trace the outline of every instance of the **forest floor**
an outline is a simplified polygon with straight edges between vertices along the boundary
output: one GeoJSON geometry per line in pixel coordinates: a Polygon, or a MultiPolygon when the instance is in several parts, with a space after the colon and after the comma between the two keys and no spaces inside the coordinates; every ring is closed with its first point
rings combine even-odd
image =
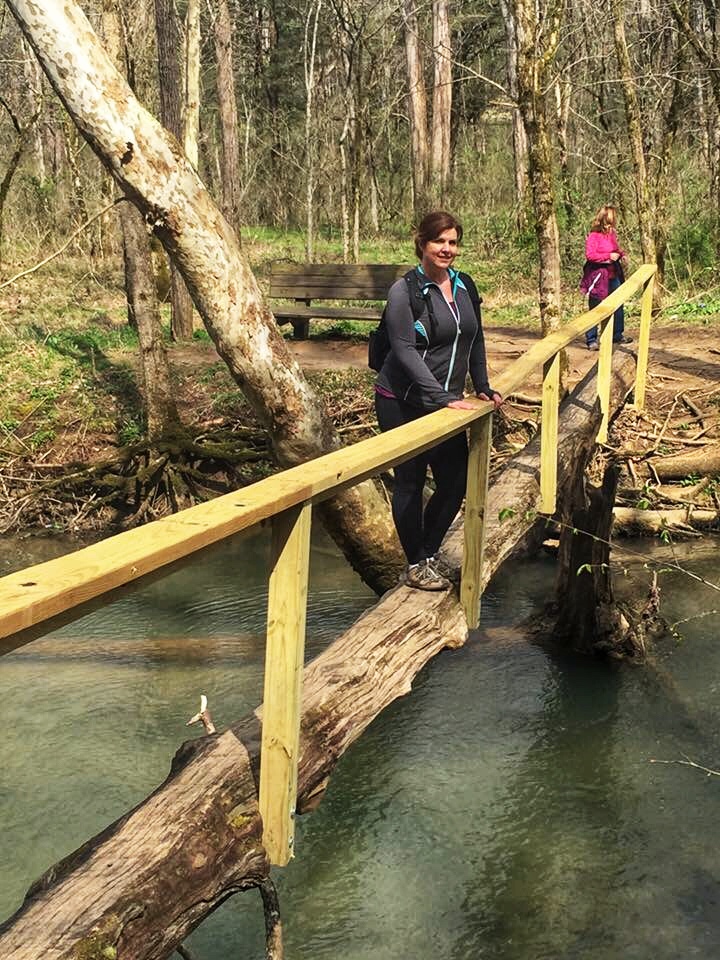
{"type": "MultiPolygon", "coordinates": [[[[69,291],[65,273],[62,287],[50,277],[34,277],[0,294],[0,381],[6,382],[0,407],[0,532],[28,529],[105,530],[119,517],[110,502],[90,493],[65,495],[62,478],[80,471],[83,465],[101,463],[143,437],[142,405],[139,391],[136,336],[125,323],[122,292],[116,277],[78,272],[69,291]]],[[[652,331],[646,414],[627,410],[619,417],[598,460],[616,455],[626,463],[624,503],[663,503],[663,490],[653,464],[682,450],[700,458],[698,470],[691,467],[679,482],[692,487],[706,472],[701,461],[708,448],[716,452],[720,438],[720,315],[703,310],[702,302],[694,315],[666,313],[652,331]]],[[[230,481],[234,486],[253,481],[273,471],[264,435],[203,329],[187,344],[167,344],[181,418],[193,437],[244,432],[249,436],[249,459],[236,467],[230,481]]],[[[325,323],[314,324],[309,341],[287,340],[290,349],[317,390],[326,397],[342,439],[349,444],[372,434],[375,429],[372,395],[373,374],[366,368],[366,327],[325,323]]],[[[491,381],[540,338],[531,291],[523,290],[513,304],[506,286],[496,294],[486,293],[485,328],[491,381]]],[[[540,369],[514,401],[507,403],[497,421],[497,463],[526,443],[537,425],[540,369]]],[[[569,387],[582,378],[599,357],[580,341],[569,348],[569,387]]],[[[714,479],[698,492],[698,503],[713,506],[717,498],[714,479]]],[[[628,334],[637,338],[637,306],[628,312],[628,334]]],[[[583,307],[579,297],[568,298],[576,314],[583,307]]],[[[714,478],[720,467],[709,470],[714,478]]]]}

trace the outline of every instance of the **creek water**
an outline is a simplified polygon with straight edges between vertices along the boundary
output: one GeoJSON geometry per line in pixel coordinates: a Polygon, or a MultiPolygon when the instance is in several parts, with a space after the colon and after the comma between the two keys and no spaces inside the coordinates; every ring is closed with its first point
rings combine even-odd
{"type": "MultiPolygon", "coordinates": [[[[651,762],[689,759],[713,769],[720,769],[720,739],[717,720],[720,656],[718,594],[674,571],[661,574],[664,615],[679,625],[680,638],[659,641],[650,666],[621,668],[550,653],[528,643],[522,625],[551,593],[555,566],[548,558],[504,567],[483,597],[483,631],[461,650],[443,653],[418,678],[412,693],[387,709],[340,762],[319,810],[298,822],[295,861],[277,876],[288,960],[439,960],[580,958],[584,960],[714,958],[720,954],[720,848],[717,843],[720,779],[686,764],[651,762]]],[[[1,659],[0,919],[16,910],[31,880],[144,797],[167,773],[171,756],[182,741],[201,732],[185,726],[205,692],[219,729],[257,706],[262,694],[267,541],[263,533],[226,542],[172,573],[1,659]]],[[[308,617],[308,657],[317,653],[373,600],[325,538],[314,542],[308,617]]],[[[263,957],[264,937],[260,896],[254,890],[228,901],[186,941],[200,960],[263,957]]],[[[69,548],[62,541],[4,541],[3,573],[69,548]]],[[[674,548],[680,562],[711,581],[720,580],[720,555],[711,547],[674,548]]],[[[643,592],[650,573],[635,557],[617,584],[627,594],[643,592]]],[[[659,559],[661,547],[633,543],[646,558],[659,559]]]]}

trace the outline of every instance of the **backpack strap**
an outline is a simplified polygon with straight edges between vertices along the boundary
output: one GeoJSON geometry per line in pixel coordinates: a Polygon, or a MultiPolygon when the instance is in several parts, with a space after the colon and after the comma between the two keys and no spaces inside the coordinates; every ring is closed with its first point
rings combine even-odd
{"type": "Polygon", "coordinates": [[[436,331],[436,321],[432,305],[431,298],[424,293],[420,283],[416,268],[412,269],[402,276],[407,285],[410,305],[413,316],[413,323],[417,322],[422,315],[426,308],[429,316],[431,329],[431,339],[436,331]]]}
{"type": "Polygon", "coordinates": [[[463,272],[458,272],[458,276],[465,286],[474,308],[478,323],[481,323],[481,305],[483,300],[479,293],[476,285],[471,276],[463,272]]]}

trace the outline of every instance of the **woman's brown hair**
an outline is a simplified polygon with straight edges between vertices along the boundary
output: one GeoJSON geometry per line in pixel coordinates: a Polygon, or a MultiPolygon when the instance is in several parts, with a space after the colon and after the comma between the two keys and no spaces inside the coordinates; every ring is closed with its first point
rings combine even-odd
{"type": "Polygon", "coordinates": [[[591,232],[607,233],[609,230],[614,228],[617,219],[616,214],[616,207],[611,204],[606,204],[599,208],[592,223],[591,232]]]}
{"type": "Polygon", "coordinates": [[[414,231],[415,251],[418,259],[422,259],[424,246],[429,242],[436,239],[446,230],[453,229],[457,231],[458,244],[462,239],[463,231],[461,223],[451,214],[445,211],[433,211],[425,216],[414,231]]]}

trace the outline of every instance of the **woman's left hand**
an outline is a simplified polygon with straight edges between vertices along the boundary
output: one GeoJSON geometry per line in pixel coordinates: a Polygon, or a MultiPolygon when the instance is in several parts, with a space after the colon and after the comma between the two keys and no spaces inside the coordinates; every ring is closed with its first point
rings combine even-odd
{"type": "Polygon", "coordinates": [[[496,410],[502,405],[504,401],[502,396],[498,392],[493,392],[491,396],[486,395],[488,394],[482,393],[478,394],[478,398],[482,400],[488,401],[493,403],[496,410]]]}

